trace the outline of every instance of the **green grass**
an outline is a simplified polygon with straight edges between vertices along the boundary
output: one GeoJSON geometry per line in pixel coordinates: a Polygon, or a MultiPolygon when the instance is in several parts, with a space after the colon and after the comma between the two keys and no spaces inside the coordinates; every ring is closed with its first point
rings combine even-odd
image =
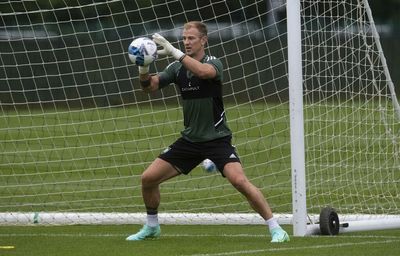
{"type": "MultiPolygon", "coordinates": [[[[14,246],[14,249],[0,249],[0,255],[61,256],[75,256],[79,255],[92,256],[106,255],[121,256],[135,255],[146,256],[166,256],[179,255],[183,256],[206,255],[214,256],[221,255],[269,255],[302,256],[316,255],[345,256],[360,256],[371,255],[398,256],[400,249],[400,230],[377,231],[341,234],[337,236],[291,237],[290,243],[278,244],[271,244],[269,235],[266,235],[266,227],[257,225],[253,226],[162,226],[162,237],[156,240],[133,242],[125,242],[125,237],[139,229],[137,225],[123,225],[119,226],[54,226],[48,227],[44,226],[14,227],[0,227],[0,246],[14,246]]],[[[291,227],[284,227],[290,231],[291,227]]]]}
{"type": "MultiPolygon", "coordinates": [[[[161,106],[134,106],[123,108],[45,111],[37,110],[3,112],[0,118],[0,212],[24,211],[29,212],[55,211],[60,212],[143,212],[139,175],[148,164],[167,146],[177,138],[182,125],[180,109],[169,106],[165,109],[161,106]]],[[[136,243],[124,241],[125,237],[139,229],[139,225],[102,226],[0,226],[0,251],[0,255],[153,255],[297,255],[367,255],[398,255],[400,250],[400,230],[382,231],[342,234],[336,237],[317,237],[293,238],[289,244],[270,244],[264,226],[163,226],[163,237],[157,240],[136,243]],[[12,245],[14,249],[1,249],[5,245],[12,245]]],[[[391,126],[371,126],[380,113],[351,109],[319,115],[305,127],[312,134],[307,138],[308,176],[308,208],[313,213],[318,213],[322,206],[329,204],[336,208],[339,213],[378,213],[397,214],[400,207],[398,192],[400,177],[396,155],[398,137],[386,136],[391,129],[395,135],[399,132],[399,123],[391,126]]],[[[241,106],[228,106],[228,117],[230,126],[234,132],[234,140],[244,165],[246,173],[253,183],[261,189],[276,213],[291,212],[290,150],[288,109],[286,105],[245,104],[241,106]]],[[[188,176],[180,176],[161,185],[162,199],[160,212],[252,212],[247,203],[220,175],[204,173],[199,167],[188,176]]],[[[321,110],[311,108],[307,113],[321,110]]]]}

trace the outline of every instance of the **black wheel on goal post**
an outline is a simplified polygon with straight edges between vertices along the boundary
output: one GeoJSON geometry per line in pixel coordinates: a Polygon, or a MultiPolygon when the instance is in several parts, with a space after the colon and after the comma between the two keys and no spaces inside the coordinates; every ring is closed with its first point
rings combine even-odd
{"type": "Polygon", "coordinates": [[[338,215],[335,210],[331,207],[326,207],[321,210],[319,223],[320,227],[321,234],[324,235],[338,235],[339,231],[339,219],[338,215]]]}

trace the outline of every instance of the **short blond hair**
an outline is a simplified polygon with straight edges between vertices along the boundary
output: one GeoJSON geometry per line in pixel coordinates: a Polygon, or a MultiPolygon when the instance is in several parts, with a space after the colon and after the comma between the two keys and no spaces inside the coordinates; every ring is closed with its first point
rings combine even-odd
{"type": "Polygon", "coordinates": [[[207,36],[208,32],[207,26],[203,22],[197,21],[191,21],[184,24],[184,28],[185,30],[189,29],[193,27],[197,29],[200,33],[203,36],[207,36]]]}

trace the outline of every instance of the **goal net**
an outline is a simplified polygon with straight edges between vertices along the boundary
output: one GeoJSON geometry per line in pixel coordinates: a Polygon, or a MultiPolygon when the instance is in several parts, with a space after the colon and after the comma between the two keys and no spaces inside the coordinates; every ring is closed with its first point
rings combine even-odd
{"type": "MultiPolygon", "coordinates": [[[[152,95],[143,94],[139,85],[137,69],[128,59],[127,48],[133,38],[160,33],[182,50],[181,37],[183,24],[190,20],[201,20],[209,26],[209,39],[207,53],[221,59],[224,66],[224,98],[229,127],[234,131],[233,142],[236,146],[248,178],[263,192],[281,223],[291,223],[292,206],[287,29],[286,1],[273,0],[251,1],[120,1],[16,1],[1,1],[0,38],[0,172],[0,224],[69,224],[140,223],[145,220],[140,188],[140,174],[156,157],[178,137],[183,125],[179,91],[172,85],[152,95]]],[[[398,104],[373,22],[368,14],[369,10],[364,1],[303,1],[301,7],[303,64],[307,205],[309,214],[318,214],[322,206],[331,205],[341,214],[396,215],[399,211],[399,133],[398,104]]],[[[186,176],[182,175],[161,185],[162,202],[159,210],[162,223],[228,223],[235,224],[262,223],[260,217],[254,214],[242,196],[218,173],[207,173],[199,166],[186,176]]],[[[159,72],[172,62],[172,58],[159,58],[150,68],[151,72],[159,72]]]]}
{"type": "Polygon", "coordinates": [[[325,206],[334,206],[341,216],[348,214],[350,220],[370,220],[378,217],[383,218],[399,217],[399,187],[400,177],[399,173],[400,163],[400,110],[373,18],[372,13],[367,1],[302,1],[301,16],[302,25],[303,69],[304,89],[303,87],[306,167],[307,201],[307,213],[317,213],[325,206]]]}

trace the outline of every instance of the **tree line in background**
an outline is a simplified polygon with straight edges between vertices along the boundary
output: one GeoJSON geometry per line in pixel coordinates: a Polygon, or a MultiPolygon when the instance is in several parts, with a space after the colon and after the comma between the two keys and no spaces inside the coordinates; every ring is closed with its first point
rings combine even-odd
{"type": "MultiPolygon", "coordinates": [[[[24,20],[33,23],[49,19],[42,16],[45,15],[52,15],[56,21],[70,20],[103,16],[109,15],[116,12],[122,11],[126,5],[130,10],[138,9],[144,9],[148,8],[150,12],[161,17],[170,16],[170,14],[164,6],[167,4],[174,8],[169,10],[183,11],[182,6],[186,10],[191,10],[202,7],[207,8],[212,0],[201,1],[183,0],[178,2],[174,1],[156,0],[124,0],[118,1],[96,0],[38,0],[34,1],[9,1],[0,3],[0,13],[6,14],[13,13],[33,12],[25,16],[21,14],[18,20],[10,16],[4,15],[0,20],[0,24],[23,24],[24,20]],[[56,13],[41,13],[40,10],[56,10],[56,13]],[[85,8],[69,8],[78,6],[85,8]],[[160,4],[160,8],[156,7],[160,4]]],[[[376,22],[383,23],[400,23],[400,0],[369,0],[376,22]]],[[[227,1],[220,3],[220,8],[223,12],[224,5],[229,5],[229,9],[234,10],[240,9],[242,5],[247,7],[249,3],[254,3],[254,0],[241,0],[239,1],[227,1]]],[[[229,18],[240,20],[242,18],[239,14],[229,18]]],[[[269,6],[273,1],[282,2],[282,0],[266,0],[269,6]]],[[[218,4],[211,12],[218,12],[218,4]]]]}

